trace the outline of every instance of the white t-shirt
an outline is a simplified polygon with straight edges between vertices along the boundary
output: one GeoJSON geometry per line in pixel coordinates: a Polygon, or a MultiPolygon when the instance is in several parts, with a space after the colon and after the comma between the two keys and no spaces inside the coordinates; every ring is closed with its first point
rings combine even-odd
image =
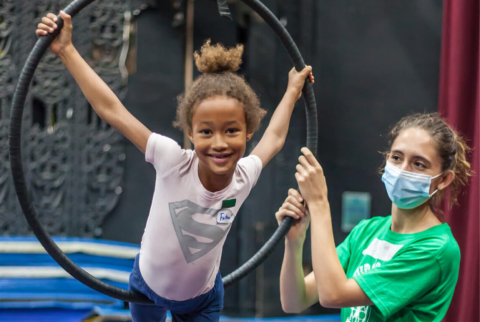
{"type": "Polygon", "coordinates": [[[198,158],[194,150],[184,150],[172,139],[153,133],[148,140],[145,156],[146,160],[154,165],[156,172],[156,184],[150,212],[142,239],[139,264],[141,273],[148,286],[158,295],[169,300],[182,301],[193,298],[206,293],[213,288],[215,279],[218,272],[224,240],[239,209],[256,183],[262,169],[262,161],[256,156],[252,155],[239,160],[231,183],[221,191],[211,192],[204,188],[198,176],[198,158]],[[232,199],[236,199],[234,207],[222,209],[223,201],[227,201],[225,206],[232,205],[232,199]]]}

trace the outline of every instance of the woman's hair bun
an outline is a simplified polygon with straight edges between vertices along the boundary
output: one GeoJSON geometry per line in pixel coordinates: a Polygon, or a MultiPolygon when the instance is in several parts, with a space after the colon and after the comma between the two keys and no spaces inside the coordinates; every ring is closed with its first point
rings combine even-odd
{"type": "Polygon", "coordinates": [[[226,72],[233,72],[238,71],[242,62],[242,57],[244,46],[238,43],[236,47],[231,48],[227,48],[220,44],[211,45],[211,40],[207,40],[200,50],[200,54],[197,50],[194,54],[196,65],[199,71],[205,74],[221,73],[226,72]]]}

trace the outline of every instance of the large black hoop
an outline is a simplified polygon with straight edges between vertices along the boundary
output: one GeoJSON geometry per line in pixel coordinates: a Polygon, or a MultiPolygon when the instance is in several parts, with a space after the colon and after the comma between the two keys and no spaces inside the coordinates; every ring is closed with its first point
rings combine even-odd
{"type": "MultiPolygon", "coordinates": [[[[36,236],[51,257],[74,278],[89,287],[108,296],[124,301],[147,304],[153,304],[147,297],[108,284],[97,279],[79,267],[67,257],[55,243],[40,223],[35,209],[30,200],[27,188],[22,164],[21,147],[21,134],[22,116],[25,102],[30,84],[38,64],[44,54],[63,26],[63,20],[58,16],[57,29],[54,33],[39,38],[28,58],[22,71],[14,93],[11,112],[9,145],[11,169],[17,196],[28,223],[36,236]]],[[[288,216],[261,249],[250,259],[239,268],[223,279],[224,286],[227,287],[245,276],[257,267],[270,255],[274,248],[289,230],[293,220],[288,216]]],[[[302,70],[305,66],[303,59],[294,41],[280,22],[267,7],[257,0],[242,0],[262,17],[278,36],[287,50],[297,70],[302,70]]],[[[307,146],[316,156],[317,144],[317,116],[315,99],[312,84],[307,80],[303,90],[303,96],[306,101],[307,131],[307,146]]],[[[95,0],[75,0],[63,10],[72,17],[95,0]]]]}

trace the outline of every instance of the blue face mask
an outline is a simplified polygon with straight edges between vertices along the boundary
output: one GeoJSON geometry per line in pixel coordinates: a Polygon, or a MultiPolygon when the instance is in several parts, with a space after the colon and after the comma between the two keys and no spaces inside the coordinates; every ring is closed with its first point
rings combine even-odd
{"type": "Polygon", "coordinates": [[[413,209],[424,203],[434,195],[439,190],[435,190],[431,195],[429,192],[432,179],[439,177],[442,173],[434,177],[428,175],[418,174],[402,170],[387,162],[384,173],[381,180],[384,182],[388,195],[392,202],[400,209],[413,209]]]}

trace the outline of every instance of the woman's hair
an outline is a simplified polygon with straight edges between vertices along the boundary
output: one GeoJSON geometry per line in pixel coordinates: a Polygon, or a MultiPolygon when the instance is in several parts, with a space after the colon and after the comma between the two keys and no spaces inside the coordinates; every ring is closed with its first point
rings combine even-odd
{"type": "Polygon", "coordinates": [[[242,62],[241,58],[243,51],[243,45],[238,45],[234,48],[227,49],[220,44],[212,45],[208,39],[205,44],[201,47],[200,54],[197,50],[194,55],[197,68],[203,74],[197,78],[186,92],[178,97],[178,103],[177,114],[174,126],[184,130],[188,130],[192,128],[192,120],[194,109],[201,101],[214,96],[226,96],[238,100],[243,107],[247,126],[247,132],[252,132],[259,128],[261,119],[265,116],[266,111],[260,108],[260,103],[256,94],[243,78],[235,73],[239,69],[242,62]]]}
{"type": "MultiPolygon", "coordinates": [[[[469,178],[472,174],[471,166],[466,157],[471,150],[468,146],[463,138],[455,131],[436,113],[428,114],[415,114],[402,118],[393,128],[389,134],[389,150],[382,153],[386,156],[389,153],[393,143],[403,129],[416,128],[422,129],[429,133],[437,149],[438,154],[442,161],[442,172],[449,170],[455,171],[455,178],[450,186],[448,203],[449,207],[457,203],[457,196],[462,186],[467,185],[469,178]]],[[[438,207],[445,194],[445,190],[436,193],[432,198],[432,208],[437,213],[441,214],[441,210],[438,207]]],[[[383,172],[386,160],[380,169],[381,173],[383,172]]]]}

